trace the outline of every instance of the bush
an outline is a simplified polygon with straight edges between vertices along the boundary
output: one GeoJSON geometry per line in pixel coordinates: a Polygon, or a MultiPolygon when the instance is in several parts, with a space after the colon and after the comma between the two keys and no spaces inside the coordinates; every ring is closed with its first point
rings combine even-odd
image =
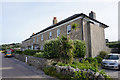
{"type": "Polygon", "coordinates": [[[58,39],[54,39],[56,40],[49,40],[45,42],[44,47],[44,56],[47,58],[58,58],[60,51],[60,43],[58,39]]]}
{"type": "Polygon", "coordinates": [[[36,52],[39,52],[39,50],[26,50],[22,52],[22,54],[31,56],[35,55],[36,52]]]}
{"type": "Polygon", "coordinates": [[[84,59],[89,61],[89,63],[96,62],[98,61],[96,59],[91,57],[86,57],[88,58],[84,59]]]}
{"type": "Polygon", "coordinates": [[[112,80],[109,75],[106,74],[104,70],[102,70],[98,72],[103,75],[105,78],[105,80],[112,80]]]}
{"type": "MultiPolygon", "coordinates": [[[[66,80],[67,79],[72,80],[70,75],[59,73],[57,73],[55,68],[53,67],[49,67],[47,68],[48,67],[44,68],[44,70],[45,74],[55,77],[59,78],[60,79],[65,79],[66,80]]],[[[53,78],[53,80],[54,80],[54,79],[53,78]]]]}
{"type": "Polygon", "coordinates": [[[64,62],[65,63],[71,63],[73,58],[73,49],[72,40],[67,38],[68,37],[62,36],[63,37],[52,40],[49,40],[45,42],[44,47],[44,54],[46,58],[59,58],[59,60],[64,62]]]}
{"type": "Polygon", "coordinates": [[[22,51],[19,50],[15,50],[14,53],[21,54],[22,54],[22,51]]]}
{"type": "Polygon", "coordinates": [[[56,71],[57,70],[53,67],[49,67],[47,68],[48,67],[44,68],[44,70],[45,74],[50,75],[52,76],[56,71]]]}
{"type": "Polygon", "coordinates": [[[103,51],[101,51],[99,55],[102,59],[103,58],[110,53],[103,51]]]}
{"type": "Polygon", "coordinates": [[[74,80],[88,80],[88,77],[86,76],[86,72],[82,71],[84,72],[79,71],[75,71],[74,77],[71,78],[74,80]]]}
{"type": "Polygon", "coordinates": [[[101,63],[103,59],[104,58],[102,58],[99,56],[94,58],[96,59],[98,63],[101,63]]]}
{"type": "Polygon", "coordinates": [[[84,58],[84,57],[86,54],[86,45],[84,41],[79,40],[75,40],[74,43],[74,56],[77,57],[84,58]]]}
{"type": "Polygon", "coordinates": [[[87,69],[85,70],[89,69],[95,72],[96,72],[100,71],[98,69],[98,64],[95,62],[89,63],[87,59],[87,61],[84,60],[83,59],[81,64],[79,61],[75,61],[71,64],[58,63],[57,65],[62,66],[70,66],[74,68],[78,68],[82,70],[87,69]]]}
{"type": "Polygon", "coordinates": [[[44,58],[44,53],[42,52],[39,52],[35,53],[34,57],[44,58]]]}

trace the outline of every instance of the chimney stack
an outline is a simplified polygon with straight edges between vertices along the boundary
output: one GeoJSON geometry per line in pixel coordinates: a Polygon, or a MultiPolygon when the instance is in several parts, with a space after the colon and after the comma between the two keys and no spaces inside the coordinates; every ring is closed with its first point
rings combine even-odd
{"type": "Polygon", "coordinates": [[[57,23],[57,20],[55,16],[53,19],[53,25],[57,23]]]}
{"type": "Polygon", "coordinates": [[[89,17],[95,19],[96,19],[96,13],[92,11],[91,12],[90,14],[89,12],[89,17]]]}
{"type": "Polygon", "coordinates": [[[34,35],[34,34],[35,33],[31,34],[34,35]]]}

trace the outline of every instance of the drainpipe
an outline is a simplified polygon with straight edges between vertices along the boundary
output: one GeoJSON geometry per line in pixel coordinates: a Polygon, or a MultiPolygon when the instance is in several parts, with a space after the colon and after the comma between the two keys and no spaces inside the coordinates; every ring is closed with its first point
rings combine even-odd
{"type": "MultiPolygon", "coordinates": [[[[84,15],[81,20],[82,30],[82,40],[84,40],[84,36],[83,25],[83,20],[85,17],[85,15],[84,15]]],[[[91,41],[89,42],[90,46],[87,47],[89,47],[88,51],[88,55],[90,58],[92,54],[91,53],[91,41]]]]}
{"type": "Polygon", "coordinates": [[[82,40],[84,40],[84,36],[83,27],[83,19],[85,18],[85,14],[81,20],[82,30],[82,40]]]}

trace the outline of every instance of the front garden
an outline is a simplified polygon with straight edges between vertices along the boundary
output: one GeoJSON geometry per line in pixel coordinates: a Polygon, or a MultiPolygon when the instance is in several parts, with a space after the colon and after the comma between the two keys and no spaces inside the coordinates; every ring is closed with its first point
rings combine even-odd
{"type": "Polygon", "coordinates": [[[58,38],[51,40],[46,41],[44,45],[44,49],[43,51],[37,50],[31,50],[19,51],[15,51],[15,53],[19,53],[19,54],[32,56],[41,58],[54,59],[55,61],[52,65],[51,67],[46,67],[44,68],[44,72],[49,75],[60,78],[61,79],[66,78],[64,79],[68,78],[73,80],[73,79],[77,80],[81,80],[86,79],[84,80],[103,78],[99,76],[103,76],[106,80],[111,79],[103,70],[99,71],[98,68],[100,65],[101,67],[101,62],[104,56],[108,54],[107,52],[103,51],[102,51],[99,53],[101,54],[94,58],[88,57],[89,58],[85,58],[86,52],[86,45],[84,41],[78,40],[74,40],[74,41],[67,37],[63,36],[60,38],[58,38]],[[77,61],[72,60],[75,58],[79,58],[79,60],[77,61]],[[94,75],[91,75],[92,74],[94,75]]]}

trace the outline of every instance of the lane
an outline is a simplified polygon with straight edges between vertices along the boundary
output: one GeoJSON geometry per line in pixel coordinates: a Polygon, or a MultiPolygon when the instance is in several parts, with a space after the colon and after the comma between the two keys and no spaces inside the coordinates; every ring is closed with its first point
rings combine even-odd
{"type": "Polygon", "coordinates": [[[45,75],[43,71],[39,70],[38,70],[35,68],[26,64],[26,63],[20,61],[14,58],[15,57],[10,58],[6,58],[5,59],[4,54],[0,55],[1,57],[2,55],[2,68],[0,68],[1,71],[2,69],[2,78],[52,78],[52,77],[45,75]]]}
{"type": "MultiPolygon", "coordinates": [[[[115,79],[119,79],[120,80],[120,71],[116,70],[106,69],[102,69],[108,74],[109,74],[110,77],[115,79]]],[[[99,69],[100,70],[102,70],[101,66],[99,69]]]]}
{"type": "MultiPolygon", "coordinates": [[[[40,70],[38,70],[35,68],[26,64],[26,63],[20,61],[14,58],[15,57],[9,58],[4,58],[4,54],[0,53],[0,58],[2,58],[2,68],[0,65],[0,72],[2,72],[2,77],[5,78],[43,78],[48,79],[53,78],[49,76],[44,74],[44,72],[40,70]]],[[[112,70],[104,69],[107,74],[108,74],[113,78],[119,78],[120,80],[120,71],[114,70],[112,70]]],[[[101,68],[98,69],[101,70],[101,68]]]]}

